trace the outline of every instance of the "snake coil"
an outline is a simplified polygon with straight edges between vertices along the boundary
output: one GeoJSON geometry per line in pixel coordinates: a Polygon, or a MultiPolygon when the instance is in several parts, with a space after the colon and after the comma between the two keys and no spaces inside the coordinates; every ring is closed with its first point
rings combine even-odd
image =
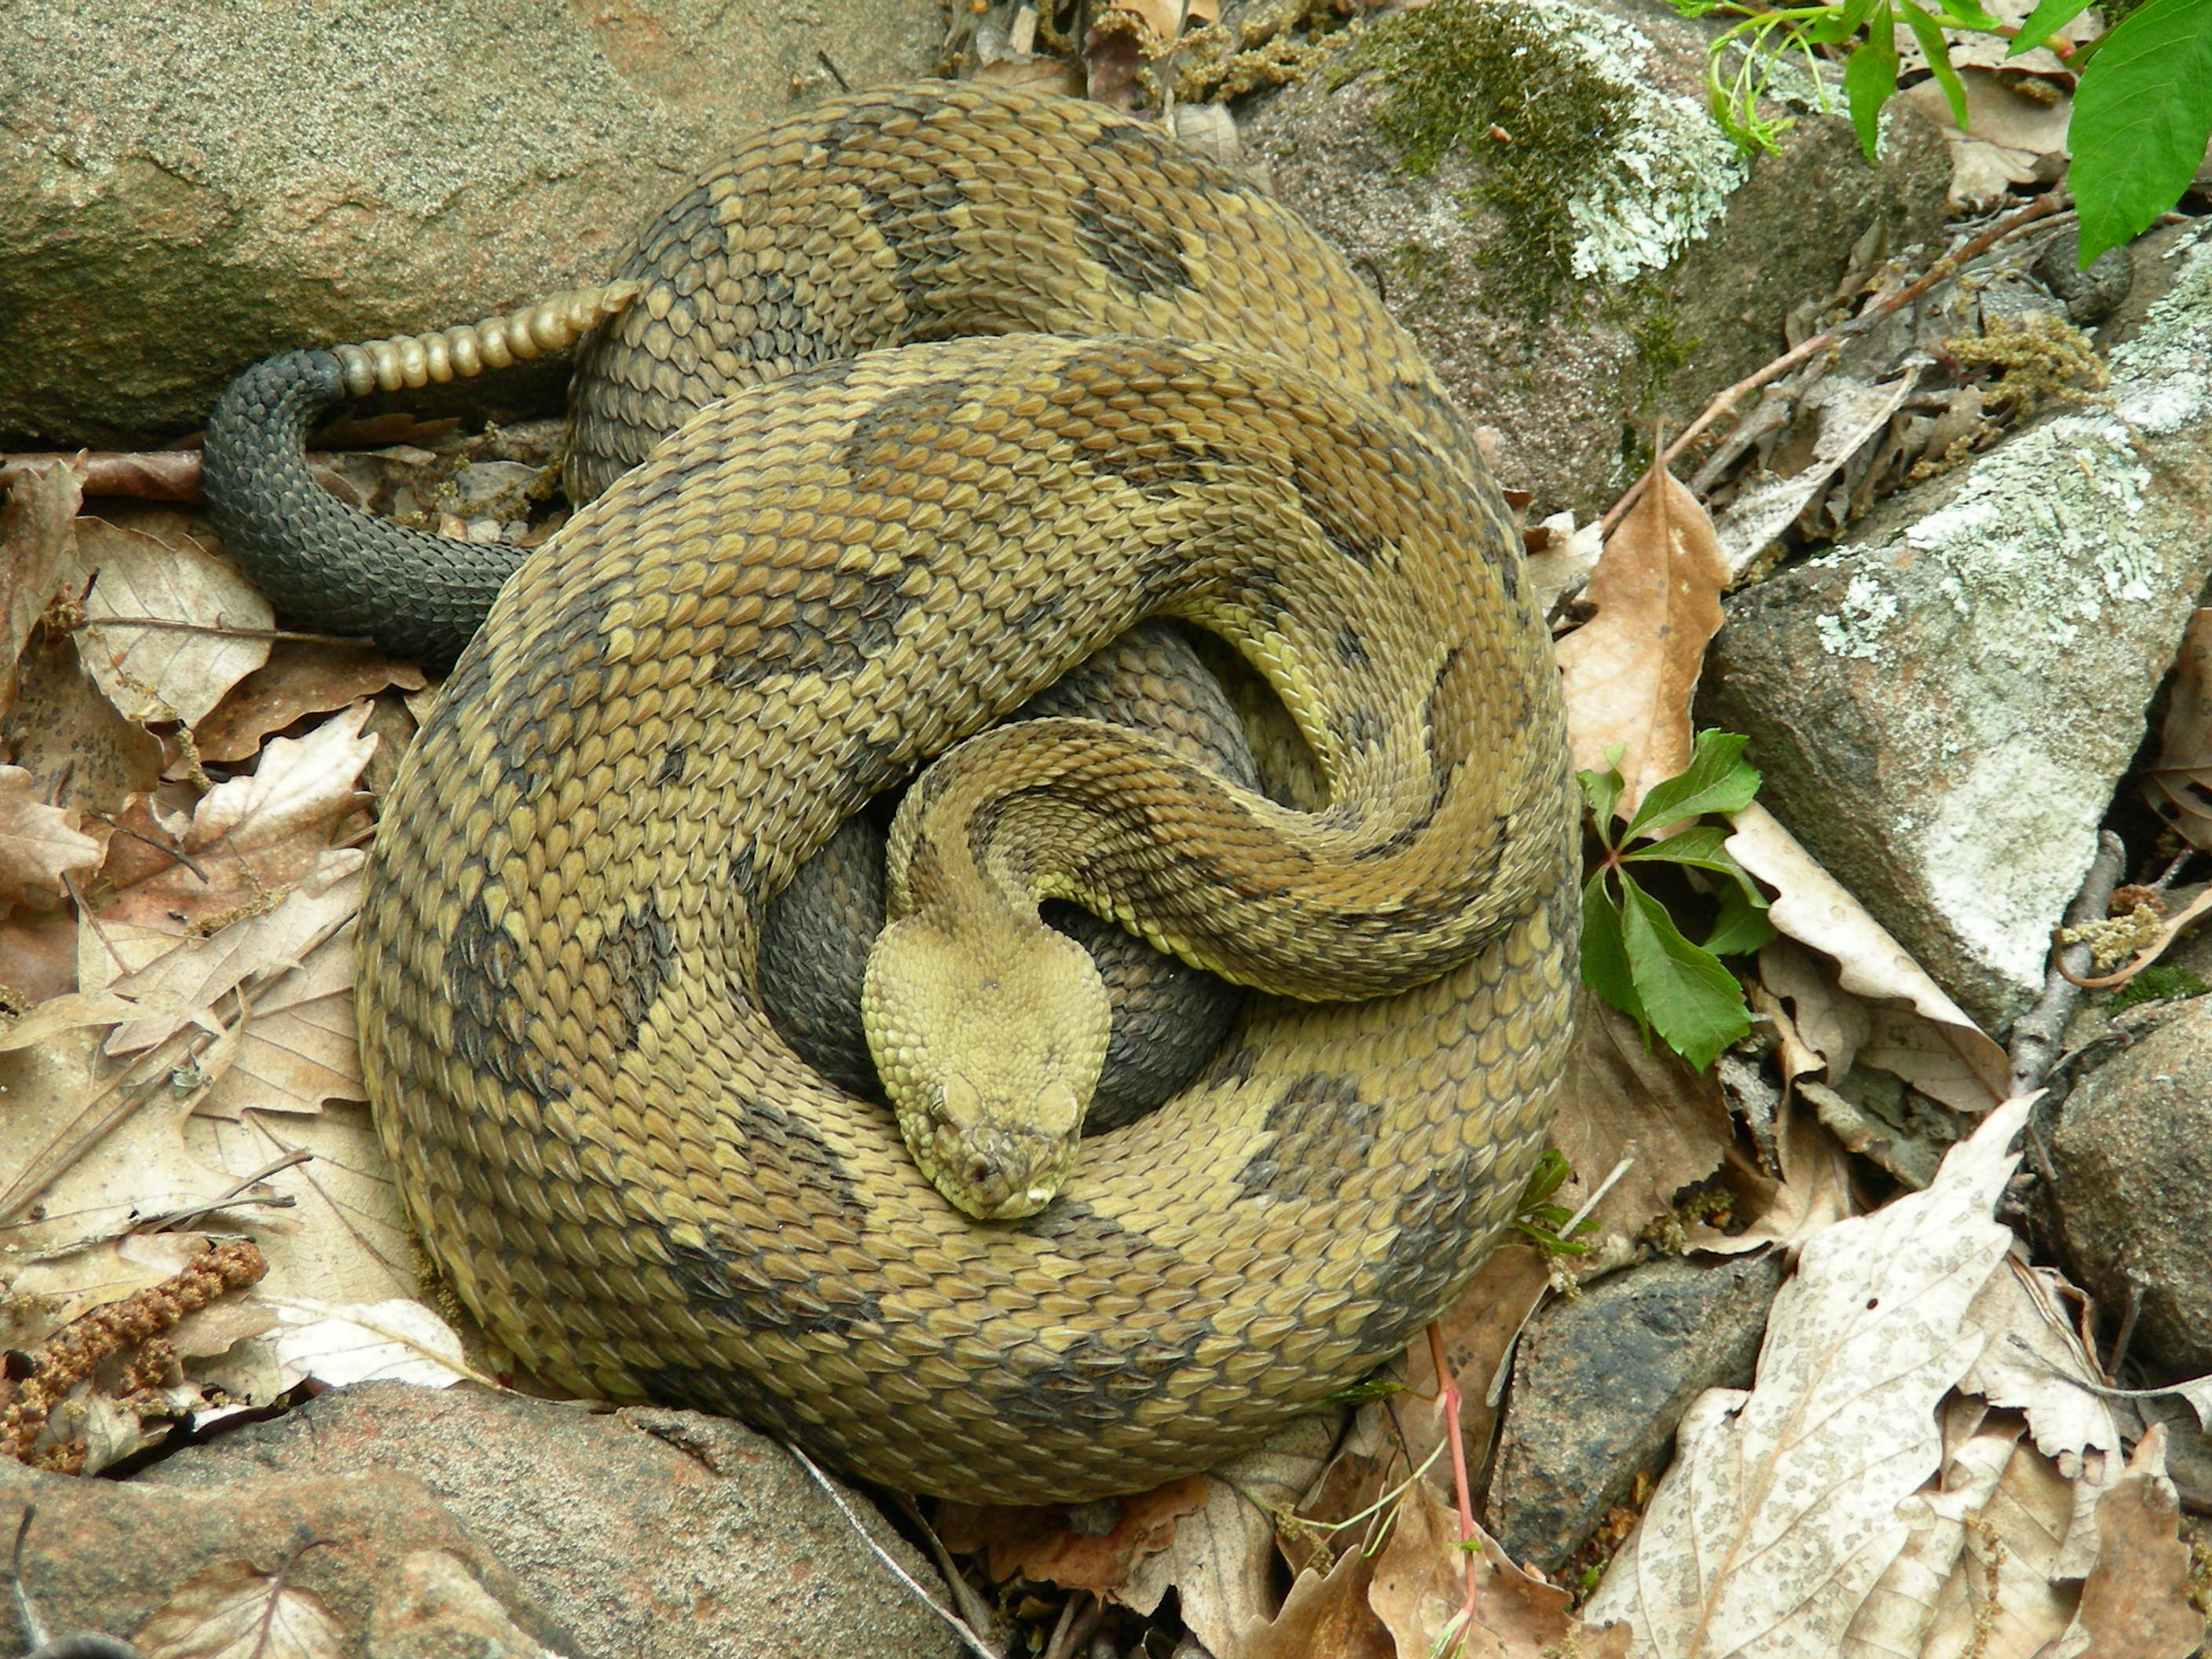
{"type": "MultiPolygon", "coordinates": [[[[616,276],[640,291],[580,348],[568,484],[583,508],[499,587],[389,796],[361,927],[361,1018],[367,1085],[410,1212],[456,1291],[521,1364],[571,1392],[696,1405],[762,1422],[888,1486],[988,1501],[1043,1502],[1131,1490],[1215,1462],[1358,1379],[1443,1308],[1487,1253],[1540,1146],[1565,1052],[1577,918],[1564,726],[1545,628],[1519,581],[1517,538],[1463,424],[1413,345],[1349,269],[1292,215],[1134,120],[1092,105],[935,82],[834,99],[752,139],[649,226],[616,276]],[[1025,1220],[981,1224],[951,1209],[920,1175],[883,1109],[826,1084],[781,1040],[761,1008],[757,966],[763,907],[846,815],[950,749],[915,788],[893,835],[895,911],[976,881],[1011,908],[1066,897],[1255,991],[1220,1053],[1159,1113],[1088,1142],[1061,1198],[1025,1220]],[[1265,677],[1319,766],[1328,799],[1296,812],[1121,728],[1066,718],[984,730],[1087,653],[1149,616],[1213,634],[1265,677]]],[[[428,651],[467,638],[483,584],[459,544],[384,540],[298,490],[252,437],[300,420],[268,383],[210,429],[210,491],[236,545],[283,594],[384,627],[398,599],[434,598],[428,651]]],[[[320,353],[317,396],[344,384],[344,365],[320,353]]]]}

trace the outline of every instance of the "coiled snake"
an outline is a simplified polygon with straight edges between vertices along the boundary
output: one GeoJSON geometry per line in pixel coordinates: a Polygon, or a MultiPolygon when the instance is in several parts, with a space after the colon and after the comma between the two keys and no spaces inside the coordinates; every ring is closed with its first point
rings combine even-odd
{"type": "MultiPolygon", "coordinates": [[[[1114,111],[971,86],[936,84],[836,98],[754,139],[655,222],[623,270],[644,292],[580,350],[569,483],[590,503],[505,582],[388,799],[361,929],[360,1020],[368,1090],[411,1214],[459,1295],[525,1366],[573,1392],[696,1405],[762,1422],[890,1486],[990,1501],[1036,1502],[1130,1491],[1214,1462],[1356,1380],[1436,1315],[1480,1264],[1540,1145],[1564,1054],[1576,916],[1564,726],[1545,629],[1519,582],[1517,541],[1461,422],[1413,346],[1358,278],[1292,215],[1114,111]],[[770,1029],[755,977],[760,908],[846,815],[963,738],[911,792],[893,835],[892,907],[931,949],[973,951],[972,980],[919,965],[878,1049],[939,1110],[970,1083],[964,1041],[1080,1072],[1093,1016],[1044,995],[1030,971],[1079,980],[1034,922],[1040,896],[1067,897],[1261,993],[1194,1083],[1154,1115],[1086,1143],[1058,1199],[1025,1219],[975,1221],[932,1189],[883,1109],[827,1085],[770,1029]],[[1121,728],[1073,719],[982,730],[1097,646],[1151,615],[1213,632],[1266,675],[1328,780],[1326,805],[1293,812],[1121,728]]],[[[295,612],[328,581],[333,508],[232,457],[247,425],[279,429],[343,389],[333,359],[314,356],[306,392],[247,377],[210,423],[210,492],[234,545],[295,612]]],[[[466,638],[485,586],[436,542],[348,613],[403,649],[466,638]]]]}

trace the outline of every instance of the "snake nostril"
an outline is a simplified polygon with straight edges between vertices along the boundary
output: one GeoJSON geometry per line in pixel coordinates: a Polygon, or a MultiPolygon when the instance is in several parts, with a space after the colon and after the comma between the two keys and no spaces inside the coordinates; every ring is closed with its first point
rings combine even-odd
{"type": "Polygon", "coordinates": [[[980,1188],[989,1183],[996,1170],[991,1160],[978,1157],[970,1161],[968,1172],[970,1183],[980,1188]]]}

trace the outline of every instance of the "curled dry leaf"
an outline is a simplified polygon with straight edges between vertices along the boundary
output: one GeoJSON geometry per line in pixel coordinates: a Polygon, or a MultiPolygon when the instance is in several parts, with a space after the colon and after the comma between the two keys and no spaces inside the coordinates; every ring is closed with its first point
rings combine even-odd
{"type": "Polygon", "coordinates": [[[339,1659],[348,1650],[342,1630],[319,1596],[287,1586],[283,1574],[264,1575],[246,1561],[216,1567],[190,1581],[147,1620],[133,1638],[147,1659],[339,1659]]]}
{"type": "Polygon", "coordinates": [[[1473,1569],[1473,1614],[1462,1617],[1468,1608],[1470,1552],[1461,1545],[1457,1513],[1424,1485],[1416,1485],[1400,1500],[1393,1530],[1375,1565],[1368,1602],[1395,1640],[1397,1659],[1421,1659],[1455,1650],[1462,1659],[1549,1659],[1571,1638],[1585,1659],[1624,1659],[1630,1651],[1630,1631],[1620,1624],[1602,1630],[1584,1626],[1570,1613],[1568,1592],[1522,1571],[1487,1534],[1477,1530],[1473,1569]]]}
{"type": "Polygon", "coordinates": [[[2079,1474],[2093,1454],[2116,1459],[2120,1449],[2120,1430],[2107,1401],[2094,1391],[2108,1382],[2066,1313],[2061,1292],[2069,1288],[2053,1269],[2029,1266],[2014,1251],[2002,1272],[1992,1276],[1969,1310],[1967,1327],[1986,1333],[1989,1343],[1959,1386],[1996,1407],[2022,1411],[2030,1425],[2037,1448],[2069,1477],[2079,1474]]]}
{"type": "Polygon", "coordinates": [[[1681,773],[1692,754],[1691,703],[1707,644],[1723,620],[1718,599],[1731,578],[1708,514],[1686,489],[1656,463],[1641,498],[1609,538],[1583,593],[1598,614],[1556,645],[1567,707],[1571,744],[1577,768],[1603,772],[1612,747],[1624,750],[1620,768],[1627,784],[1617,811],[1631,816],[1650,785],[1681,773]]]}
{"type": "Polygon", "coordinates": [[[2086,1641],[2073,1652],[2081,1659],[2189,1659],[2206,1638],[2206,1620],[2190,1603],[2191,1552],[2178,1536],[2179,1498],[2163,1468],[2166,1425],[2156,1423],[2147,1431],[2123,1479],[2096,1505],[2096,1528],[2100,1547],[2096,1564],[2082,1587],[2077,1622],[2086,1641]]]}
{"type": "Polygon", "coordinates": [[[1723,1176],[1733,1197],[1736,1231],[1725,1231],[1699,1220],[1686,1223],[1682,1232],[1686,1248],[1704,1255],[1735,1255],[1776,1245],[1792,1249],[1853,1212],[1849,1161],[1843,1147],[1808,1108],[1793,1100],[1778,1108],[1774,1130],[1778,1181],[1732,1158],[1723,1176]]]}
{"type": "Polygon", "coordinates": [[[1183,1622],[1211,1652],[1227,1653],[1237,1633],[1262,1616],[1273,1604],[1277,1515],[1290,1510],[1319,1474],[1346,1414],[1340,1411],[1298,1418],[1258,1448],[1230,1459],[1203,1477],[1206,1495],[1200,1507],[1179,1517],[1167,1548],[1133,1561],[1127,1583],[1115,1598],[1147,1616],[1158,1608],[1168,1588],[1175,1588],[1183,1622]]]}
{"type": "Polygon", "coordinates": [[[1137,1562],[1169,1547],[1180,1518],[1200,1509],[1207,1499],[1204,1476],[1189,1476],[1125,1498],[1079,1506],[981,1506],[949,1503],[939,1511],[939,1530],[947,1547],[959,1552],[987,1547],[990,1577],[1000,1583],[1018,1576],[1105,1595],[1115,1595],[1127,1586],[1137,1562]]]}
{"type": "Polygon", "coordinates": [[[1218,1650],[1220,1659],[1395,1659],[1397,1645],[1368,1602],[1374,1567],[1373,1559],[1355,1548],[1336,1557],[1327,1575],[1310,1568],[1299,1574],[1275,1619],[1258,1620],[1246,1627],[1229,1648],[1218,1650]]]}
{"type": "Polygon", "coordinates": [[[1669,1051],[1646,1043],[1631,1019],[1585,991],[1577,996],[1576,1032],[1552,1133],[1553,1143],[1571,1164],[1575,1180],[1558,1200],[1572,1211],[1623,1158],[1632,1160],[1627,1173],[1609,1189],[1592,1214],[1602,1229],[1633,1237],[1653,1216],[1667,1214],[1680,1190],[1718,1170],[1734,1140],[1733,1127],[1717,1079],[1692,1069],[1669,1051]]]}
{"type": "Polygon", "coordinates": [[[36,624],[60,583],[74,549],[74,519],[81,502],[83,472],[72,459],[59,459],[0,474],[7,487],[0,505],[0,716],[12,708],[17,683],[18,662],[36,624]]]}
{"type": "Polygon", "coordinates": [[[0,916],[25,902],[47,906],[64,896],[66,877],[97,868],[105,853],[104,842],[79,830],[80,815],[74,811],[43,805],[37,797],[32,773],[17,766],[0,766],[0,916]]]}
{"type": "Polygon", "coordinates": [[[1711,1389],[1691,1410],[1678,1431],[1678,1455],[1585,1611],[1589,1619],[1631,1622],[1638,1656],[1814,1654],[1835,1651],[1856,1613],[1908,1542],[1911,1528],[1898,1510],[1941,1466],[1936,1404],[1977,1358],[1985,1339],[1965,1328],[1973,1298],[2002,1261],[2013,1236],[1990,1216],[2018,1159],[2009,1150],[2031,1102],[2008,1102],[1947,1158],[1934,1183],[1874,1213],[1838,1223],[1804,1244],[1797,1273],[1776,1299],[1752,1392],[1711,1389]]]}
{"type": "Polygon", "coordinates": [[[1814,860],[1790,832],[1758,803],[1735,814],[1726,848],[1745,868],[1778,891],[1766,915],[1777,930],[1834,958],[1843,989],[1873,1001],[1903,1001],[1927,1024],[1927,1030],[1909,1041],[1898,1027],[1887,1027],[1883,1066],[1956,1109],[1982,1111],[2001,1101],[2010,1070],[2007,1057],[1845,889],[1814,860]]]}
{"type": "Polygon", "coordinates": [[[2157,762],[2139,775],[2145,799],[2177,833],[2199,850],[2212,848],[2212,608],[2193,611],[2179,649],[2157,762]]]}
{"type": "Polygon", "coordinates": [[[79,518],[72,568],[77,585],[90,584],[84,600],[86,624],[78,636],[81,658],[102,691],[125,718],[143,724],[179,720],[191,726],[210,712],[237,682],[267,660],[270,643],[264,638],[240,637],[234,630],[270,630],[275,619],[265,600],[234,569],[186,540],[171,543],[100,518],[79,518]],[[147,617],[167,625],[132,627],[115,619],[147,617]]]}
{"type": "Polygon", "coordinates": [[[2065,159],[2071,99],[2060,92],[2048,99],[2036,98],[2021,90],[2014,80],[1988,67],[1967,65],[1958,70],[1968,111],[1966,130],[1960,130],[1942,86],[1931,78],[1904,91],[1900,97],[1938,126],[1948,145],[1953,171],[1948,195],[1954,210],[1979,211],[2001,203],[2014,185],[2048,184],[2056,178],[2065,159]]]}
{"type": "Polygon", "coordinates": [[[418,667],[387,658],[373,648],[301,641],[276,641],[267,663],[240,681],[194,729],[201,759],[210,763],[231,763],[249,758],[260,750],[268,733],[283,731],[307,715],[343,708],[392,686],[408,691],[422,690],[428,683],[418,667]]]}

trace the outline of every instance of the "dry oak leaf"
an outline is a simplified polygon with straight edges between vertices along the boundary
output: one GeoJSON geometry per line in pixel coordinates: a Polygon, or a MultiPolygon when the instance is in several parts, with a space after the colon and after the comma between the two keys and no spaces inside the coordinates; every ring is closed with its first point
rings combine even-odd
{"type": "Polygon", "coordinates": [[[1638,1528],[1584,1610],[1590,1620],[1627,1620],[1636,1630],[1632,1655],[1674,1659],[1740,1654],[1743,1659],[1835,1653],[1856,1613],[1910,1541],[1912,1527],[1899,1509],[1942,1467],[1936,1406],[1978,1356],[1987,1340],[1965,1325],[1973,1298],[2003,1261],[2013,1236],[1991,1214],[2018,1158],[2009,1149],[2033,1101],[2023,1097],[1993,1111],[1972,1137],[1951,1151],[1931,1185],[1872,1214],[1838,1223],[1804,1243],[1797,1273],[1776,1298],[1753,1390],[1713,1389],[1699,1398],[1678,1429],[1677,1454],[1638,1528]]]}
{"type": "Polygon", "coordinates": [[[1194,1474],[1127,1498],[1068,1508],[1065,1506],[983,1506],[948,1503],[939,1510],[939,1530],[949,1548],[965,1552],[988,1547],[988,1563],[992,1580],[1002,1583],[1017,1576],[1112,1596],[1128,1586],[1133,1569],[1143,1558],[1169,1547],[1180,1517],[1198,1510],[1206,1502],[1205,1477],[1194,1474]]]}
{"type": "Polygon", "coordinates": [[[1690,706],[1708,643],[1723,622],[1720,597],[1731,578],[1709,516],[1686,488],[1656,462],[1642,496],[1608,540],[1583,593],[1598,614],[1554,647],[1562,676],[1574,765],[1602,773],[1610,749],[1621,748],[1620,772],[1627,783],[1617,810],[1624,818],[1632,815],[1648,787],[1684,770],[1693,750],[1690,706]]]}
{"type": "Polygon", "coordinates": [[[276,641],[267,663],[240,682],[196,727],[195,735],[203,761],[227,764],[247,759],[257,752],[270,732],[283,731],[305,716],[343,708],[393,685],[408,691],[422,690],[428,683],[418,667],[387,658],[373,648],[314,641],[276,641]]]}
{"type": "Polygon", "coordinates": [[[100,518],[77,520],[73,580],[90,586],[84,600],[86,625],[78,636],[80,656],[104,694],[127,719],[142,723],[179,721],[192,726],[216,707],[234,684],[267,660],[270,641],[228,630],[270,631],[275,620],[267,602],[238,572],[185,538],[174,544],[100,518]],[[166,626],[129,626],[125,618],[149,618],[166,626]]]}
{"type": "Polygon", "coordinates": [[[0,716],[13,706],[19,661],[33,629],[60,584],[75,543],[74,520],[82,501],[82,470],[74,460],[65,459],[8,472],[4,498],[0,498],[0,716]]]}
{"type": "Polygon", "coordinates": [[[1338,1556],[1326,1575],[1309,1567],[1298,1575],[1275,1619],[1249,1624],[1230,1648],[1220,1651],[1220,1659],[1395,1659],[1396,1644],[1368,1603],[1375,1562],[1354,1547],[1338,1556]]]}
{"type": "Polygon", "coordinates": [[[73,811],[43,805],[35,796],[33,774],[19,766],[0,766],[0,916],[26,901],[44,906],[57,902],[67,893],[64,877],[96,868],[105,854],[104,842],[79,830],[80,815],[73,811]]]}

